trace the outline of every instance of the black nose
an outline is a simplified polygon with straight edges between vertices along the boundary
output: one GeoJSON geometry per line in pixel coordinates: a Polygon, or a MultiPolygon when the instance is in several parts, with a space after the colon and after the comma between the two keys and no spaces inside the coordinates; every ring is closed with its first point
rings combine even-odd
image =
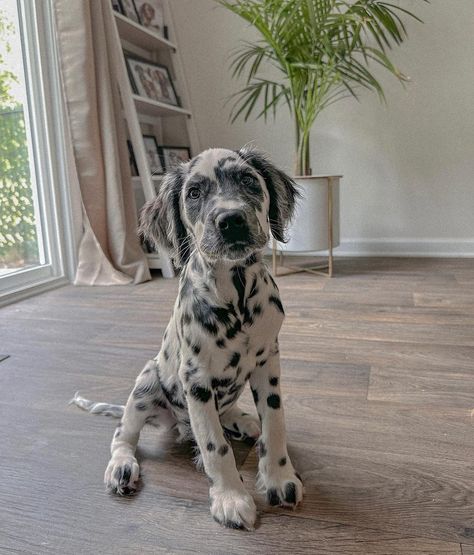
{"type": "Polygon", "coordinates": [[[236,234],[242,231],[246,225],[246,220],[243,211],[239,210],[223,210],[217,214],[215,220],[215,224],[218,229],[225,235],[231,235],[236,234]]]}

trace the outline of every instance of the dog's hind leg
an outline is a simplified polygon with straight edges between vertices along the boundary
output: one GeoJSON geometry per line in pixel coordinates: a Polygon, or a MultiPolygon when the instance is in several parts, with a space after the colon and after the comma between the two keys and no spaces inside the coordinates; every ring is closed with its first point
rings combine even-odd
{"type": "Polygon", "coordinates": [[[156,425],[161,420],[167,424],[170,418],[170,412],[158,378],[156,360],[148,362],[136,381],[135,386],[126,403],[123,416],[114,434],[111,446],[111,458],[105,472],[104,480],[108,490],[121,495],[131,494],[136,490],[139,474],[139,466],[135,457],[135,453],[141,430],[146,423],[152,423],[156,425]]]}

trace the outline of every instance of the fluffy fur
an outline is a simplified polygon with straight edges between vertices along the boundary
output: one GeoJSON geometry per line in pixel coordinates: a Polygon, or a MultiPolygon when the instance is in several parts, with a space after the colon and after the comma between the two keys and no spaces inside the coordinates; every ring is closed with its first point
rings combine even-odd
{"type": "Polygon", "coordinates": [[[277,287],[262,259],[261,252],[269,240],[270,232],[281,242],[294,209],[297,191],[292,180],[267,160],[262,154],[251,149],[237,151],[210,149],[172,171],[165,177],[157,197],[145,206],[142,213],[140,232],[145,239],[170,252],[176,265],[182,268],[178,297],[158,355],[148,363],[140,374],[125,406],[92,403],[77,395],[72,402],[91,412],[122,416],[112,441],[110,461],[105,472],[105,482],[108,489],[119,494],[128,494],[135,490],[139,474],[135,452],[141,429],[147,423],[177,428],[182,438],[191,438],[195,441],[210,483],[211,515],[227,527],[253,529],[257,508],[241,481],[227,437],[258,442],[259,464],[259,483],[264,490],[271,505],[296,506],[302,499],[302,483],[294,469],[287,451],[280,383],[280,363],[278,336],[284,314],[277,287]],[[248,380],[260,421],[241,410],[236,403],[248,380]]]}

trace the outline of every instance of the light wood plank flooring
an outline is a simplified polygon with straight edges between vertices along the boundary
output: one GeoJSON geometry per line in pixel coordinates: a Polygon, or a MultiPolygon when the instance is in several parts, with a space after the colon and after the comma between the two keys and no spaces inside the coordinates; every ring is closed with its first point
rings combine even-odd
{"type": "MultiPolygon", "coordinates": [[[[105,493],[101,482],[116,421],[86,414],[67,404],[76,389],[93,399],[123,402],[144,362],[156,352],[177,292],[177,282],[160,279],[135,287],[83,288],[68,286],[0,310],[0,353],[11,355],[0,364],[0,553],[63,554],[193,553],[214,554],[474,554],[474,260],[395,259],[345,259],[336,261],[336,276],[330,280],[303,274],[277,278],[288,315],[281,334],[284,392],[290,451],[307,487],[304,503],[296,512],[268,508],[254,491],[260,513],[258,528],[252,533],[222,529],[209,517],[207,479],[193,468],[188,447],[175,445],[173,437],[160,437],[154,429],[146,429],[139,444],[144,486],[134,498],[116,498],[105,493]]],[[[248,487],[253,491],[257,459],[253,448],[236,446],[237,461],[248,487]]],[[[247,391],[243,404],[252,407],[247,391]]]]}

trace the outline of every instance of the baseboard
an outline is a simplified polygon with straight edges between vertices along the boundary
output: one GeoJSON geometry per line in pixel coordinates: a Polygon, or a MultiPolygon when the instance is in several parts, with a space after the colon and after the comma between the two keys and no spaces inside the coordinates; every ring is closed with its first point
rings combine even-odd
{"type": "MultiPolygon", "coordinates": [[[[358,239],[342,240],[340,246],[334,250],[334,257],[350,256],[359,257],[363,256],[412,257],[459,257],[474,258],[474,239],[398,239],[383,238],[379,239],[358,239]]],[[[307,255],[311,253],[290,253],[293,254],[307,255]]],[[[322,252],[320,254],[327,254],[322,252]]]]}

